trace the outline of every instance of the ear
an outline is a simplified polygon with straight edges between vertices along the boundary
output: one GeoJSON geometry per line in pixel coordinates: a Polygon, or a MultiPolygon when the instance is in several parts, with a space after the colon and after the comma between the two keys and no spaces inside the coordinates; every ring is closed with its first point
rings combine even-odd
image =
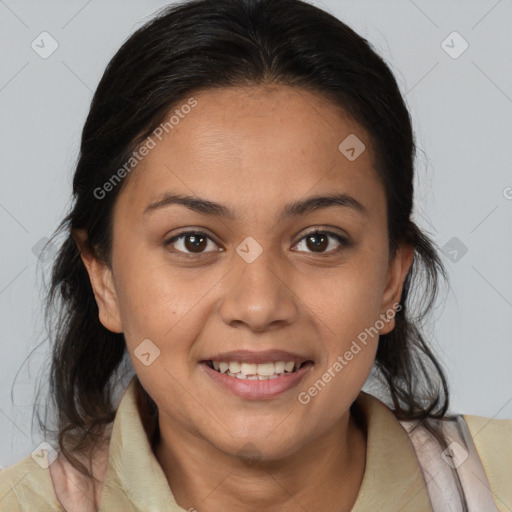
{"type": "Polygon", "coordinates": [[[379,334],[386,334],[392,331],[395,326],[395,312],[400,301],[404,282],[407,274],[413,262],[415,248],[408,244],[401,244],[397,249],[396,253],[390,261],[389,266],[386,285],[383,292],[381,307],[381,319],[384,320],[384,327],[379,330],[379,334]]]}
{"type": "Polygon", "coordinates": [[[85,230],[72,230],[71,234],[80,252],[81,259],[86,267],[99,311],[99,320],[104,327],[112,332],[119,333],[123,332],[119,311],[119,307],[118,300],[111,269],[106,263],[97,258],[89,244],[85,230]]]}

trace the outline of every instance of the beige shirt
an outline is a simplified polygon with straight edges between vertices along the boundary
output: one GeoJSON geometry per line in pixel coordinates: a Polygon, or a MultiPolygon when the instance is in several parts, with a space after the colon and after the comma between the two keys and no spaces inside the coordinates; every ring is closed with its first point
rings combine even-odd
{"type": "MultiPolygon", "coordinates": [[[[367,431],[367,452],[366,467],[361,487],[352,512],[432,512],[432,508],[425,479],[412,442],[406,431],[387,406],[372,395],[361,392],[357,400],[365,419],[367,431]]],[[[182,508],[176,504],[164,473],[153,452],[142,424],[135,399],[135,376],[124,393],[111,428],[111,436],[102,458],[98,458],[97,469],[104,483],[101,492],[101,512],[187,512],[194,508],[182,508]]],[[[78,476],[60,457],[48,467],[48,451],[32,454],[0,472],[0,511],[11,512],[79,511],[92,509],[90,499],[83,494],[78,476]],[[66,509],[57,498],[51,477],[57,482],[58,494],[66,509]]],[[[463,414],[483,465],[497,510],[504,512],[512,512],[512,420],[498,420],[463,414]]],[[[195,507],[201,512],[200,504],[195,507]]]]}

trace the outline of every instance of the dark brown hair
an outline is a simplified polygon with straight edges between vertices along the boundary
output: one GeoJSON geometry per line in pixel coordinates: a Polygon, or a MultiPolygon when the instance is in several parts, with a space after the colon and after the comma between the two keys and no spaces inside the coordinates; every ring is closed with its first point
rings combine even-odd
{"type": "MultiPolygon", "coordinates": [[[[70,230],[85,229],[89,246],[99,258],[110,264],[113,207],[124,181],[100,199],[94,191],[103,186],[162,121],[172,107],[197,91],[244,85],[283,84],[312,91],[346,112],[369,133],[378,175],[382,181],[387,201],[390,255],[402,241],[415,246],[414,262],[405,280],[394,331],[380,337],[374,368],[376,377],[381,380],[397,419],[445,418],[448,408],[448,385],[442,369],[422,335],[423,322],[435,303],[440,277],[447,278],[433,241],[412,221],[415,144],[410,116],[392,72],[368,41],[329,13],[299,0],[194,0],[166,7],[130,37],[110,61],[95,92],[82,134],[79,158],[73,178],[73,206],[54,234],[66,235],[53,266],[46,312],[52,346],[49,386],[51,401],[55,408],[58,446],[72,464],[90,478],[89,469],[77,459],[77,454],[89,453],[102,434],[105,426],[114,420],[113,387],[130,368],[123,335],[111,332],[102,326],[89,278],[70,230]]],[[[154,427],[158,411],[153,401],[138,382],[139,393],[154,427]]],[[[48,422],[39,420],[40,426],[49,433],[48,422]]]]}

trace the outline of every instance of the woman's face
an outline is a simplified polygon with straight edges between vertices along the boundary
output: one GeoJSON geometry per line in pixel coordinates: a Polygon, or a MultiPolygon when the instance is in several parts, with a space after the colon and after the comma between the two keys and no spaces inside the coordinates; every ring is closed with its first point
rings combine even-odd
{"type": "Polygon", "coordinates": [[[411,262],[412,249],[398,251],[396,259],[389,261],[385,192],[374,170],[368,134],[328,102],[310,92],[285,86],[222,89],[194,94],[188,108],[175,107],[180,114],[155,142],[130,176],[118,198],[114,209],[112,269],[96,266],[94,283],[102,323],[111,331],[124,332],[131,360],[142,384],[157,404],[161,431],[189,432],[228,454],[241,453],[250,442],[264,458],[277,459],[297,451],[348,417],[349,407],[359,393],[372,367],[379,339],[375,332],[388,333],[394,326],[393,320],[383,321],[399,300],[403,281],[411,262]],[[288,373],[282,368],[307,362],[299,371],[288,373]],[[339,198],[308,202],[312,197],[339,198]],[[170,198],[190,198],[180,203],[170,198]]]}

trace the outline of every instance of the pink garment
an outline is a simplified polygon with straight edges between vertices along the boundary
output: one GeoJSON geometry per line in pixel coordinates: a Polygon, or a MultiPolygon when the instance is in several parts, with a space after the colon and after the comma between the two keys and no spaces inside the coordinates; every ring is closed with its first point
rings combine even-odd
{"type": "Polygon", "coordinates": [[[411,430],[417,421],[399,421],[407,432],[412,442],[426,482],[430,500],[434,511],[457,512],[499,512],[495,504],[487,477],[466,422],[462,415],[457,415],[453,420],[442,420],[428,419],[430,423],[440,425],[448,445],[445,450],[429,431],[420,423],[415,430],[411,430]],[[468,508],[464,508],[461,493],[465,496],[468,508]]]}
{"type": "MultiPolygon", "coordinates": [[[[93,493],[93,487],[84,477],[81,473],[70,464],[68,460],[63,457],[60,451],[59,456],[49,467],[50,474],[55,492],[57,498],[67,512],[97,512],[94,506],[93,493]]],[[[100,481],[96,489],[96,503],[101,503],[102,490],[108,463],[109,447],[109,442],[112,431],[113,421],[105,429],[105,442],[95,453],[93,460],[93,473],[100,481]]]]}

